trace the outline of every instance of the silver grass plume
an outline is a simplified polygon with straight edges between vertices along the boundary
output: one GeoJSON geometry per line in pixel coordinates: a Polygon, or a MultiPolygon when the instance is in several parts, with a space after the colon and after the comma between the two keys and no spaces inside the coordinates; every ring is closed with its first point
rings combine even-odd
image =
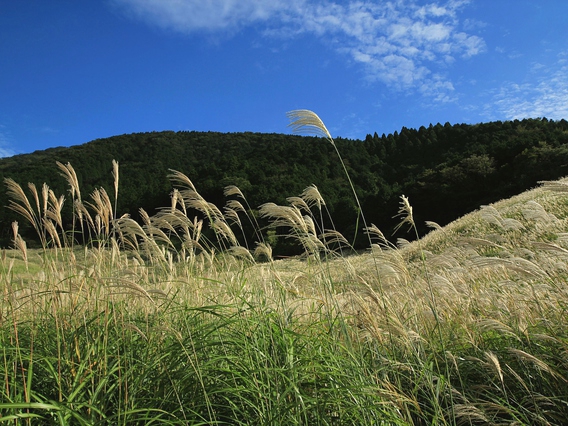
{"type": "Polygon", "coordinates": [[[226,240],[229,241],[232,246],[238,246],[238,241],[232,230],[228,224],[224,220],[220,219],[215,219],[214,222],[210,225],[217,235],[222,237],[226,240]]]}
{"type": "Polygon", "coordinates": [[[383,246],[388,247],[390,243],[389,242],[386,238],[383,233],[375,224],[371,224],[371,226],[364,229],[363,231],[368,235],[370,239],[376,238],[379,242],[379,244],[383,246]]]}
{"type": "Polygon", "coordinates": [[[97,232],[98,230],[99,235],[104,228],[105,237],[110,234],[110,227],[113,211],[112,204],[108,195],[104,188],[96,188],[90,195],[93,201],[87,203],[96,213],[96,218],[102,222],[102,228],[98,227],[97,232]]]}
{"type": "Polygon", "coordinates": [[[10,198],[12,198],[9,203],[9,208],[24,217],[32,224],[39,234],[38,222],[37,215],[25,193],[19,184],[10,178],[6,178],[5,183],[7,187],[7,193],[10,198]],[[21,204],[17,203],[14,199],[18,200],[21,204]]]}
{"type": "Polygon", "coordinates": [[[191,180],[184,174],[181,172],[171,169],[170,168],[171,173],[167,176],[170,180],[188,188],[189,188],[195,192],[197,192],[195,187],[191,180]]]}
{"type": "Polygon", "coordinates": [[[312,213],[308,205],[302,198],[296,196],[292,196],[285,199],[292,206],[304,211],[308,213],[312,213]]]}
{"type": "Polygon", "coordinates": [[[321,136],[327,139],[335,146],[335,143],[324,123],[317,114],[309,110],[303,109],[289,111],[286,115],[290,121],[289,125],[292,129],[294,133],[301,133],[303,132],[316,135],[317,136],[321,136]]]}
{"type": "Polygon", "coordinates": [[[81,200],[81,196],[79,184],[78,179],[76,173],[70,163],[64,165],[58,161],[56,163],[58,167],[62,172],[61,174],[67,181],[70,187],[69,192],[70,190],[72,199],[75,199],[75,195],[79,201],[81,200]]]}
{"type": "Polygon", "coordinates": [[[400,207],[398,211],[398,214],[393,217],[398,217],[402,218],[401,222],[394,228],[393,234],[397,232],[404,224],[408,224],[411,230],[415,225],[413,215],[413,210],[410,204],[408,199],[405,195],[401,195],[400,207]]]}
{"type": "Polygon", "coordinates": [[[256,263],[253,256],[250,252],[249,250],[242,246],[236,245],[238,246],[231,246],[228,251],[230,254],[236,258],[238,258],[249,261],[252,263],[256,263]]]}
{"type": "Polygon", "coordinates": [[[254,257],[257,259],[262,259],[264,258],[269,261],[272,262],[272,250],[271,246],[265,243],[256,242],[256,247],[254,251],[254,257]]]}
{"type": "Polygon", "coordinates": [[[19,228],[18,223],[19,222],[15,221],[11,223],[14,237],[13,240],[15,249],[18,249],[21,253],[27,269],[28,269],[28,255],[26,242],[22,238],[19,233],[19,228]]]}
{"type": "Polygon", "coordinates": [[[237,211],[229,207],[225,206],[224,208],[226,221],[227,220],[228,222],[230,220],[232,224],[236,224],[241,230],[242,228],[242,224],[239,216],[238,215],[237,211]]]}
{"type": "MultiPolygon", "coordinates": [[[[72,228],[74,231],[75,227],[76,220],[78,218],[81,229],[81,235],[84,235],[84,226],[82,218],[82,212],[76,209],[77,204],[82,204],[80,188],[78,179],[76,173],[74,169],[69,162],[65,165],[57,161],[56,163],[58,167],[61,171],[60,175],[64,177],[67,181],[69,185],[69,191],[71,195],[71,199],[73,211],[73,215],[72,219],[73,223],[72,228]]],[[[71,244],[73,247],[75,238],[71,237],[71,244]]]]}
{"type": "Polygon", "coordinates": [[[42,186],[42,190],[43,212],[43,216],[45,217],[47,210],[48,206],[48,202],[49,192],[50,191],[49,186],[45,183],[44,182],[42,186]]]}
{"type": "Polygon", "coordinates": [[[316,185],[312,184],[304,189],[300,196],[307,204],[311,207],[315,205],[320,211],[323,204],[325,206],[325,201],[318,189],[316,185]]]}
{"type": "Polygon", "coordinates": [[[357,233],[359,217],[360,214],[363,224],[363,228],[367,228],[367,225],[364,213],[356,191],[346,166],[340,153],[330,133],[323,122],[315,112],[304,109],[288,111],[287,116],[290,121],[289,125],[292,129],[294,133],[299,133],[304,132],[309,133],[326,138],[333,146],[340,161],[348,181],[358,207],[357,225],[356,232],[357,233]]]}
{"type": "Polygon", "coordinates": [[[113,219],[116,219],[117,215],[118,189],[119,191],[119,164],[116,160],[112,159],[113,172],[112,172],[114,183],[115,198],[114,201],[114,210],[113,219]]]}
{"type": "Polygon", "coordinates": [[[426,226],[427,226],[433,230],[436,230],[444,232],[444,230],[442,226],[441,226],[437,223],[433,221],[425,221],[426,226]]]}
{"type": "Polygon", "coordinates": [[[236,212],[242,212],[246,214],[246,211],[242,203],[237,200],[228,200],[226,203],[226,207],[231,209],[235,211],[236,212]]]}
{"type": "Polygon", "coordinates": [[[32,192],[37,206],[37,212],[33,207],[27,196],[21,186],[11,178],[4,179],[7,189],[7,194],[10,198],[8,208],[24,217],[34,228],[41,242],[42,247],[45,248],[47,243],[45,233],[42,226],[42,222],[39,201],[36,188],[34,184],[28,184],[28,186],[32,192]]]}
{"type": "Polygon", "coordinates": [[[259,208],[260,217],[268,218],[274,220],[271,224],[272,227],[284,226],[289,227],[301,233],[308,234],[308,229],[301,212],[296,206],[281,206],[271,202],[268,203],[262,204],[259,208]]]}
{"type": "Polygon", "coordinates": [[[237,186],[233,185],[229,185],[224,188],[224,196],[227,197],[231,196],[236,195],[242,198],[245,198],[242,192],[237,186]]]}

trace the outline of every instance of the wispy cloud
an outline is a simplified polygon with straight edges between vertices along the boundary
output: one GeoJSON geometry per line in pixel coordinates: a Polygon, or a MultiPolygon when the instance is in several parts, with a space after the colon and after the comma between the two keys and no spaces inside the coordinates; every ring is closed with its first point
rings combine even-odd
{"type": "Polygon", "coordinates": [[[9,157],[15,155],[16,153],[11,147],[10,138],[7,131],[6,132],[6,127],[4,125],[0,125],[0,158],[9,157]]]}
{"type": "Polygon", "coordinates": [[[444,70],[459,57],[466,58],[479,54],[485,50],[485,43],[481,38],[459,31],[459,21],[457,17],[459,10],[465,3],[452,1],[441,4],[434,3],[421,7],[413,1],[377,3],[359,1],[350,3],[346,6],[335,4],[331,7],[318,5],[298,18],[300,29],[318,34],[332,34],[338,37],[338,50],[347,53],[353,61],[362,65],[366,71],[367,78],[372,81],[379,81],[390,87],[402,90],[415,89],[442,102],[452,99],[453,84],[443,76],[444,70]]]}
{"type": "Polygon", "coordinates": [[[415,0],[396,0],[385,2],[362,0],[341,3],[325,0],[211,0],[111,0],[117,5],[136,17],[168,29],[184,33],[230,31],[252,24],[263,23],[264,34],[274,36],[291,37],[303,34],[312,34],[326,41],[337,51],[364,68],[367,79],[372,82],[379,82],[398,90],[415,90],[438,101],[449,101],[453,98],[454,85],[445,76],[445,71],[456,59],[472,57],[484,51],[486,47],[483,39],[460,30],[460,26],[471,28],[471,22],[460,23],[458,15],[469,0],[439,0],[422,6],[415,0]]]}
{"type": "Polygon", "coordinates": [[[163,28],[187,34],[202,31],[212,32],[217,31],[233,31],[241,27],[260,21],[264,21],[290,6],[290,2],[285,0],[209,0],[205,1],[201,0],[111,0],[111,3],[132,16],[163,28]]]}
{"type": "Polygon", "coordinates": [[[507,119],[520,119],[530,117],[546,117],[552,119],[568,119],[568,53],[564,53],[559,56],[558,62],[553,67],[543,67],[536,64],[533,70],[538,72],[538,77],[529,83],[522,83],[508,82],[501,87],[493,97],[491,108],[507,119]]]}

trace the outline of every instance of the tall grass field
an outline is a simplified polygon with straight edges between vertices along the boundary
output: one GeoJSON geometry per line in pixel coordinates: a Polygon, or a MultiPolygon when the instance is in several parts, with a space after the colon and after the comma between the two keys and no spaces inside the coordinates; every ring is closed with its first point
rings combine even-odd
{"type": "MultiPolygon", "coordinates": [[[[249,206],[242,191],[234,186],[225,188],[226,205],[220,208],[204,199],[187,176],[172,170],[171,204],[152,214],[141,211],[141,223],[115,211],[119,192],[119,164],[113,163],[114,188],[82,195],[73,165],[57,163],[58,170],[69,183],[69,194],[55,194],[49,187],[6,180],[12,208],[36,231],[41,248],[30,249],[20,235],[18,223],[12,224],[13,247],[0,252],[0,424],[26,425],[568,425],[568,181],[547,182],[533,190],[482,208],[444,227],[430,222],[431,232],[422,238],[393,244],[360,211],[356,228],[368,238],[368,250],[356,252],[334,227],[322,193],[312,184],[300,194],[291,194],[286,205],[249,206]],[[302,256],[275,260],[270,246],[273,238],[289,238],[303,251],[302,256]],[[72,209],[72,223],[64,223],[62,211],[72,209]]],[[[293,130],[319,133],[336,146],[317,114],[303,110],[289,113],[293,130]]],[[[416,232],[411,201],[401,196],[399,236],[416,232]]]]}

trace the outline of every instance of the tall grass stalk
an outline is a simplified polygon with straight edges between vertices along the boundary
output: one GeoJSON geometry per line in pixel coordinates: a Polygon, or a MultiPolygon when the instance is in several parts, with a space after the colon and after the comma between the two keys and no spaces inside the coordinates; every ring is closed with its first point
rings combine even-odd
{"type": "MultiPolygon", "coordinates": [[[[337,146],[326,126],[317,114],[312,111],[304,109],[289,111],[287,115],[290,121],[289,126],[296,132],[304,132],[323,137],[329,141],[333,147],[339,159],[358,207],[358,211],[353,242],[350,246],[354,247],[359,229],[359,217],[363,222],[363,229],[368,237],[369,247],[373,254],[373,245],[371,235],[368,231],[370,229],[368,225],[356,190],[349,173],[337,146]]],[[[374,256],[372,256],[376,272],[376,281],[378,285],[379,292],[383,301],[383,308],[386,312],[388,308],[386,301],[387,296],[384,292],[378,265],[374,256]]]]}
{"type": "MultiPolygon", "coordinates": [[[[346,166],[334,140],[323,122],[315,112],[303,109],[289,111],[287,115],[290,121],[289,126],[297,133],[303,132],[312,134],[323,137],[329,141],[336,152],[346,176],[358,207],[358,211],[355,235],[356,238],[359,227],[359,217],[361,217],[364,225],[364,229],[368,228],[360,201],[346,166]]],[[[354,245],[355,240],[352,245],[354,245]]]]}

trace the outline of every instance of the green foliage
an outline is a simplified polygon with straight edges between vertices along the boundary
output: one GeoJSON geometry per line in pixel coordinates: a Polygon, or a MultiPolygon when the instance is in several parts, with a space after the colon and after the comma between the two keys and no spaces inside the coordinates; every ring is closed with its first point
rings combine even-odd
{"type": "Polygon", "coordinates": [[[56,317],[42,316],[38,321],[17,326],[17,341],[9,339],[14,329],[9,323],[0,323],[0,341],[2,345],[0,371],[6,382],[0,391],[0,420],[33,420],[31,424],[213,424],[302,425],[405,424],[395,407],[388,404],[376,390],[380,369],[371,368],[335,335],[337,325],[317,322],[306,327],[292,317],[285,317],[260,306],[212,306],[195,309],[185,306],[178,306],[147,319],[124,313],[125,306],[109,304],[103,312],[79,319],[60,312],[56,317]]]}

